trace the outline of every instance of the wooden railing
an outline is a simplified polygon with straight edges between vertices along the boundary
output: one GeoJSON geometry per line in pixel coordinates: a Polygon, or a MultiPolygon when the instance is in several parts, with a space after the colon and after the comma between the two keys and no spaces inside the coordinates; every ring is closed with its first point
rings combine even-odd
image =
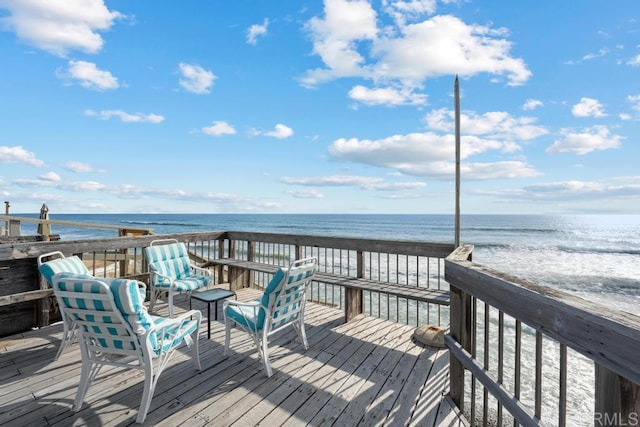
{"type": "Polygon", "coordinates": [[[445,261],[445,277],[451,288],[451,330],[445,341],[450,351],[450,393],[453,400],[472,422],[505,424],[513,421],[514,425],[639,425],[640,408],[640,317],[614,310],[560,291],[518,279],[466,260],[467,254],[456,252],[445,261]]]}
{"type": "MultiPolygon", "coordinates": [[[[35,258],[42,253],[59,250],[66,254],[80,254],[96,276],[124,276],[147,280],[141,249],[157,238],[175,238],[186,243],[195,262],[203,264],[222,258],[231,258],[275,266],[285,266],[294,258],[318,256],[322,273],[371,280],[379,283],[450,291],[450,305],[429,306],[420,302],[389,297],[373,291],[361,291],[363,313],[402,323],[451,325],[446,341],[450,354],[450,393],[453,400],[472,420],[485,424],[498,419],[498,424],[545,425],[597,425],[632,424],[640,412],[640,362],[640,320],[634,316],[614,311],[565,293],[512,277],[471,262],[471,247],[428,243],[226,231],[71,241],[0,244],[0,305],[12,304],[11,312],[31,300],[50,296],[50,290],[38,290],[35,258]],[[5,289],[20,281],[31,283],[34,294],[5,289]]],[[[314,301],[348,310],[353,295],[346,295],[340,286],[315,283],[309,297],[314,301]]],[[[249,283],[262,287],[270,277],[268,273],[253,272],[249,283]]],[[[218,280],[224,280],[226,272],[221,269],[216,274],[218,280]]],[[[26,306],[27,315],[33,312],[33,306],[26,306]]]]}
{"type": "MultiPolygon", "coordinates": [[[[308,295],[311,301],[341,308],[345,311],[347,319],[360,312],[369,315],[415,326],[429,324],[447,326],[449,322],[448,305],[415,300],[383,291],[384,284],[393,284],[397,290],[401,287],[440,290],[448,292],[448,285],[444,279],[444,258],[454,250],[453,244],[312,236],[228,231],[226,235],[229,244],[226,257],[278,266],[288,266],[293,259],[312,256],[319,257],[320,272],[326,276],[366,279],[371,285],[371,289],[359,289],[334,284],[336,280],[314,281],[308,295]]],[[[249,283],[264,287],[272,275],[266,273],[250,272],[249,283]]]]}
{"type": "MultiPolygon", "coordinates": [[[[39,283],[35,262],[38,255],[57,250],[69,255],[74,254],[82,257],[92,274],[99,277],[127,277],[147,281],[148,275],[141,250],[153,240],[161,238],[174,238],[186,243],[195,262],[202,265],[223,257],[251,260],[271,265],[286,266],[295,258],[314,256],[319,258],[321,271],[347,277],[367,278],[375,282],[442,290],[448,292],[448,286],[444,279],[444,259],[453,249],[453,245],[448,244],[341,238],[330,237],[220,231],[204,233],[189,233],[64,241],[17,243],[0,245],[0,275],[0,306],[45,299],[52,296],[51,290],[39,283]],[[5,292],[2,288],[4,282],[12,282],[19,277],[19,281],[31,283],[30,290],[5,292]],[[17,264],[24,265],[24,269],[16,269],[17,264]]],[[[407,324],[436,324],[446,326],[449,320],[448,306],[389,296],[381,292],[356,290],[360,295],[363,313],[407,324]]],[[[345,294],[343,286],[315,282],[309,291],[309,300],[351,311],[357,310],[347,302],[357,300],[345,294]]],[[[269,273],[255,273],[249,282],[257,287],[264,286],[270,277],[269,273]]],[[[46,305],[37,309],[40,314],[34,326],[47,325],[46,305]]],[[[216,275],[218,282],[226,278],[226,271],[219,270],[216,275]]]]}

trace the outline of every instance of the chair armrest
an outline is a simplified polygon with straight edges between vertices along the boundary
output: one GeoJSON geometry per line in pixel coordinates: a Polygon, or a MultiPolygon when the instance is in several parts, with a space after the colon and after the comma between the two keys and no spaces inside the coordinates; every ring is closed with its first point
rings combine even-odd
{"type": "Polygon", "coordinates": [[[135,281],[137,282],[138,290],[143,301],[147,299],[146,298],[147,287],[145,283],[140,281],[135,281]]]}
{"type": "Polygon", "coordinates": [[[165,320],[159,323],[152,325],[149,330],[151,331],[161,329],[170,326],[182,324],[185,321],[192,321],[194,316],[199,323],[202,315],[199,310],[190,310],[176,317],[172,318],[164,318],[165,320]]]}
{"type": "Polygon", "coordinates": [[[202,313],[198,310],[191,310],[173,318],[164,318],[164,321],[153,325],[144,333],[144,339],[147,343],[149,338],[154,333],[158,338],[158,345],[160,349],[164,348],[166,342],[171,343],[182,331],[185,325],[191,322],[197,322],[198,328],[201,322],[202,313]]]}
{"type": "Polygon", "coordinates": [[[194,265],[190,265],[191,272],[195,274],[208,277],[212,277],[213,273],[212,271],[205,268],[199,267],[194,265]]]}
{"type": "Polygon", "coordinates": [[[153,275],[157,275],[157,276],[162,278],[170,284],[173,284],[174,280],[175,279],[169,276],[165,275],[164,275],[158,272],[153,269],[150,269],[150,274],[153,275]]]}
{"type": "Polygon", "coordinates": [[[140,281],[136,281],[137,283],[138,288],[140,291],[144,291],[146,294],[147,287],[145,283],[140,281]]]}
{"type": "Polygon", "coordinates": [[[231,305],[240,306],[251,307],[255,307],[259,308],[261,307],[265,308],[265,307],[261,305],[259,301],[251,301],[247,302],[234,300],[224,300],[223,306],[231,305]]]}
{"type": "Polygon", "coordinates": [[[253,312],[253,317],[248,319],[248,314],[243,310],[238,310],[245,321],[245,325],[242,326],[243,329],[251,334],[257,334],[261,328],[256,323],[260,310],[264,310],[265,314],[268,314],[268,309],[257,300],[247,302],[234,300],[225,300],[223,304],[223,311],[225,318],[225,324],[227,321],[227,308],[231,306],[238,307],[246,307],[251,308],[253,312]]]}

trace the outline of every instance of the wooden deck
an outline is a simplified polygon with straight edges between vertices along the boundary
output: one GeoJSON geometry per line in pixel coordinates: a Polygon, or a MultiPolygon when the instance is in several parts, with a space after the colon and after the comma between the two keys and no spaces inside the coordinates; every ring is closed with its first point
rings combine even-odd
{"type": "MultiPolygon", "coordinates": [[[[203,311],[200,339],[202,372],[195,371],[184,346],[177,352],[159,380],[145,424],[163,426],[189,425],[238,426],[298,426],[302,425],[369,426],[420,426],[467,425],[445,394],[448,390],[448,351],[414,344],[411,339],[413,328],[369,317],[359,317],[345,325],[341,311],[311,303],[307,305],[305,324],[310,348],[304,351],[292,329],[272,338],[270,348],[274,375],[267,379],[256,350],[246,335],[234,328],[229,357],[223,357],[224,327],[222,320],[212,322],[211,340],[207,339],[206,304],[194,300],[193,306],[203,311]]],[[[81,411],[76,414],[70,410],[76,393],[81,363],[79,347],[74,343],[57,361],[53,361],[62,333],[62,324],[57,324],[50,327],[0,339],[0,425],[67,426],[73,425],[118,426],[134,424],[141,396],[143,377],[140,371],[105,367],[89,390],[81,411]]],[[[248,300],[259,295],[256,290],[240,290],[239,300],[248,300]]],[[[176,307],[188,308],[186,297],[178,297],[176,307]]]]}

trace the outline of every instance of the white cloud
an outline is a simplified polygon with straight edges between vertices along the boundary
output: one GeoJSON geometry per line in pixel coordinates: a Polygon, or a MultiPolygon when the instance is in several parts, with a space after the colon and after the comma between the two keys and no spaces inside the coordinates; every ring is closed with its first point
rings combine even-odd
{"type": "Polygon", "coordinates": [[[572,112],[575,117],[605,117],[606,115],[603,110],[603,106],[598,100],[590,98],[585,97],[581,98],[579,103],[575,104],[572,108],[572,112]]]}
{"type": "MultiPolygon", "coordinates": [[[[465,135],[481,135],[496,139],[513,140],[530,140],[547,134],[549,132],[543,127],[535,124],[537,119],[533,117],[512,117],[509,113],[496,111],[480,114],[470,111],[465,111],[460,114],[460,125],[465,135]]],[[[425,117],[428,128],[445,132],[453,133],[455,124],[455,111],[444,109],[438,109],[428,113],[425,117]]]]}
{"type": "Polygon", "coordinates": [[[214,121],[212,126],[204,127],[200,130],[207,135],[216,136],[231,135],[236,134],[236,129],[225,121],[214,121]]]}
{"type": "Polygon", "coordinates": [[[364,190],[375,191],[393,191],[414,190],[426,187],[426,183],[422,182],[397,182],[393,183],[385,182],[382,178],[344,175],[331,175],[333,176],[310,177],[295,178],[291,177],[283,177],[279,180],[285,184],[318,187],[356,187],[364,190]]]}
{"type": "Polygon", "coordinates": [[[21,146],[15,146],[11,147],[7,146],[0,146],[0,163],[22,163],[27,164],[33,166],[40,167],[44,165],[44,161],[37,159],[36,155],[32,152],[27,151],[21,146]]]}
{"type": "Polygon", "coordinates": [[[293,130],[285,125],[281,124],[276,124],[276,125],[273,131],[262,132],[258,134],[266,136],[273,137],[279,139],[284,139],[289,137],[293,135],[293,130]]]}
{"type": "Polygon", "coordinates": [[[94,167],[88,164],[74,161],[70,161],[65,164],[65,169],[77,173],[87,173],[94,172],[96,171],[94,167]]]}
{"type": "Polygon", "coordinates": [[[209,94],[214,81],[216,77],[212,72],[205,69],[198,65],[180,63],[179,66],[182,78],[180,79],[179,84],[189,92],[197,94],[209,94]]]}
{"type": "MultiPolygon", "coordinates": [[[[392,136],[374,141],[342,138],[334,141],[329,147],[329,156],[335,160],[346,161],[384,168],[394,169],[404,174],[441,179],[448,179],[455,175],[455,142],[453,134],[441,135],[431,132],[392,136]]],[[[466,179],[490,179],[539,176],[538,172],[522,161],[501,161],[490,163],[476,163],[466,162],[461,166],[466,179]]],[[[512,143],[489,139],[485,139],[472,135],[464,135],[461,139],[461,159],[467,159],[474,155],[484,153],[490,150],[500,150],[508,153],[513,150],[512,143]]]]}
{"type": "Polygon", "coordinates": [[[631,108],[636,111],[640,112],[640,95],[631,95],[627,96],[626,101],[626,102],[630,104],[631,104],[631,108]]]}
{"type": "Polygon", "coordinates": [[[596,53],[591,53],[586,55],[581,59],[586,60],[591,60],[597,58],[602,57],[608,54],[609,50],[606,48],[602,48],[596,53]]]}
{"type": "Polygon", "coordinates": [[[522,108],[524,109],[522,110],[528,111],[533,110],[544,105],[542,101],[534,99],[527,99],[525,103],[522,108]]]}
{"type": "Polygon", "coordinates": [[[54,172],[50,172],[40,176],[39,179],[46,181],[57,182],[61,181],[61,177],[56,173],[54,172]]]}
{"type": "Polygon", "coordinates": [[[359,85],[352,87],[348,95],[352,99],[367,105],[387,105],[391,106],[406,105],[424,105],[427,101],[427,95],[411,93],[405,90],[399,91],[392,88],[380,88],[372,89],[359,85]]]}
{"type": "Polygon", "coordinates": [[[103,110],[99,112],[92,110],[86,110],[84,115],[97,117],[103,120],[107,120],[113,117],[119,118],[122,122],[131,123],[152,123],[156,124],[164,121],[164,117],[160,115],[154,114],[133,113],[133,114],[125,112],[121,110],[103,110]]]}
{"type": "Polygon", "coordinates": [[[582,132],[576,133],[569,129],[561,129],[562,138],[554,142],[553,145],[547,148],[546,152],[551,153],[574,153],[578,155],[583,155],[595,151],[600,151],[620,147],[621,143],[622,137],[618,135],[609,135],[610,132],[607,126],[595,126],[583,129],[582,132]]]}
{"type": "Polygon", "coordinates": [[[383,3],[385,13],[391,16],[397,25],[402,26],[411,21],[415,21],[426,15],[430,15],[436,12],[436,0],[415,0],[401,1],[392,1],[383,3]]]}
{"type": "Polygon", "coordinates": [[[83,61],[77,61],[71,60],[68,64],[68,69],[64,72],[59,72],[58,77],[69,79],[77,80],[81,86],[90,89],[98,90],[117,89],[119,86],[118,79],[115,77],[108,71],[98,69],[95,63],[83,61]]]}
{"type": "Polygon", "coordinates": [[[247,31],[247,43],[253,45],[257,44],[257,39],[259,36],[263,36],[267,34],[269,20],[265,18],[262,25],[255,24],[250,27],[247,31]]]}
{"type": "Polygon", "coordinates": [[[314,189],[303,189],[301,190],[287,190],[286,193],[296,198],[311,199],[319,199],[324,198],[324,194],[314,189]]]}
{"type": "MultiPolygon", "coordinates": [[[[129,184],[109,185],[94,181],[67,182],[63,181],[47,180],[42,178],[40,179],[17,179],[11,183],[17,186],[27,188],[44,188],[73,193],[96,193],[100,198],[104,194],[109,194],[121,199],[146,199],[194,202],[206,201],[211,205],[217,205],[221,212],[265,212],[284,209],[281,205],[275,202],[267,200],[257,200],[234,194],[205,192],[189,192],[179,189],[153,188],[147,188],[129,184]]],[[[74,200],[74,207],[83,206],[94,212],[96,206],[103,208],[97,210],[109,210],[114,205],[96,205],[86,201],[86,195],[83,201],[74,200]]],[[[39,200],[62,200],[59,196],[45,195],[34,199],[39,200]]],[[[30,194],[37,194],[35,191],[30,194]]]]}
{"type": "Polygon", "coordinates": [[[627,65],[634,66],[640,66],[640,54],[636,56],[627,61],[627,65]]]}
{"type": "MultiPolygon", "coordinates": [[[[623,182],[602,182],[576,181],[578,180],[546,183],[524,187],[522,198],[530,200],[542,201],[547,200],[551,201],[586,200],[600,201],[604,198],[610,200],[617,199],[640,198],[640,185],[637,180],[625,178],[621,180],[623,182]]],[[[618,181],[614,177],[611,181],[618,181]]]]}
{"type": "MultiPolygon", "coordinates": [[[[301,81],[302,86],[312,87],[333,79],[347,77],[359,77],[379,82],[395,82],[399,87],[410,88],[419,87],[425,79],[456,74],[467,76],[484,73],[506,77],[510,86],[524,83],[531,75],[523,60],[510,55],[511,43],[506,39],[507,31],[478,25],[468,25],[456,17],[447,15],[436,16],[418,23],[407,24],[396,16],[396,27],[378,27],[377,15],[370,3],[366,1],[326,0],[323,18],[313,17],[304,28],[311,34],[314,45],[313,53],[319,55],[326,67],[307,71],[301,81]]],[[[429,2],[395,3],[406,7],[404,12],[398,7],[392,8],[396,13],[405,13],[409,17],[430,12],[429,2]]]]}
{"type": "Polygon", "coordinates": [[[374,40],[377,36],[376,13],[367,1],[325,0],[324,5],[324,18],[313,17],[304,27],[310,32],[313,39],[313,53],[319,55],[328,68],[308,71],[307,75],[303,80],[303,84],[312,86],[327,80],[342,77],[359,76],[365,74],[362,67],[366,59],[357,50],[356,42],[374,40]]]}
{"type": "Polygon", "coordinates": [[[1,5],[11,13],[0,19],[4,27],[16,34],[18,38],[26,43],[59,56],[65,56],[70,50],[77,50],[88,53],[96,53],[102,49],[104,41],[98,32],[110,29],[116,19],[124,17],[119,12],[109,10],[102,0],[49,0],[45,1],[31,0],[4,0],[1,5]]]}
{"type": "Polygon", "coordinates": [[[109,187],[106,185],[95,181],[77,182],[68,182],[44,179],[39,179],[35,180],[31,179],[18,179],[13,182],[16,185],[24,187],[49,187],[67,191],[74,191],[72,192],[85,191],[94,192],[107,190],[109,187]]]}

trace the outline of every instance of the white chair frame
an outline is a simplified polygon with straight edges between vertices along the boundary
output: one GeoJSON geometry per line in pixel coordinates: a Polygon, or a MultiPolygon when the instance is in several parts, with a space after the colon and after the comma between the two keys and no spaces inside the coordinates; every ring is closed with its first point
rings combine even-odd
{"type": "MultiPolygon", "coordinates": [[[[65,315],[64,311],[60,310],[63,323],[63,336],[57,353],[54,358],[54,360],[58,360],[60,356],[68,346],[76,340],[76,333],[77,327],[76,323],[65,315]]],[[[42,254],[37,257],[37,265],[39,267],[47,262],[52,261],[56,259],[66,259],[65,255],[59,251],[50,252],[42,254]],[[47,258],[47,261],[43,260],[47,258]]],[[[88,268],[86,273],[89,273],[88,268]]],[[[43,278],[42,280],[47,280],[43,278]]],[[[52,283],[50,283],[51,287],[52,283]]]]}
{"type": "Polygon", "coordinates": [[[77,412],[81,409],[86,393],[102,367],[106,365],[142,370],[144,374],[144,388],[136,422],[143,423],[145,419],[160,375],[167,365],[177,346],[173,347],[169,345],[175,338],[166,332],[174,329],[178,331],[189,322],[196,322],[195,331],[190,335],[186,335],[184,340],[191,349],[193,363],[196,370],[201,371],[198,346],[201,312],[196,310],[189,311],[175,318],[165,318],[163,322],[155,323],[142,334],[136,333],[124,319],[107,284],[98,278],[88,279],[72,279],[74,283],[85,283],[99,286],[102,292],[96,293],[64,291],[60,289],[60,282],[70,279],[62,273],[54,275],[54,290],[67,317],[74,318],[78,328],[77,333],[82,355],[82,367],[78,390],[74,401],[73,410],[77,412]],[[100,345],[99,340],[114,337],[98,333],[91,327],[97,325],[101,327],[107,325],[94,320],[105,315],[111,316],[112,322],[107,326],[119,333],[115,337],[124,343],[122,348],[100,345]],[[96,310],[75,308],[65,304],[65,298],[100,301],[105,310],[96,310]],[[159,348],[169,347],[168,351],[154,352],[150,338],[154,333],[159,339],[159,348]],[[123,348],[132,345],[133,349],[123,348]]]}
{"type": "MultiPolygon", "coordinates": [[[[149,269],[151,289],[150,296],[149,311],[152,312],[155,305],[156,301],[163,292],[167,292],[168,296],[168,308],[170,317],[174,317],[174,295],[176,291],[174,288],[175,278],[165,275],[159,273],[149,269]],[[168,288],[157,288],[153,286],[154,276],[162,277],[165,280],[169,281],[170,285],[168,288]]],[[[209,278],[209,285],[213,277],[213,271],[199,267],[190,263],[189,267],[192,274],[195,275],[204,276],[209,278]]],[[[169,244],[174,244],[181,243],[176,239],[157,239],[150,242],[149,246],[157,246],[169,244]]],[[[192,292],[188,292],[188,298],[191,297],[192,292]]]]}
{"type": "Polygon", "coordinates": [[[318,259],[313,257],[293,261],[282,279],[270,294],[278,294],[265,307],[260,300],[248,302],[226,300],[223,305],[225,325],[225,344],[224,355],[228,354],[230,343],[230,330],[233,323],[249,334],[257,348],[263,362],[266,374],[269,378],[273,373],[269,359],[268,340],[270,336],[289,326],[293,327],[305,349],[308,349],[308,345],[304,323],[304,313],[306,302],[306,288],[310,283],[318,269],[318,259]],[[242,311],[245,325],[235,322],[228,316],[227,311],[229,307],[245,308],[249,311],[242,311]],[[264,313],[264,325],[256,325],[261,309],[264,313]],[[283,316],[286,320],[282,321],[283,316]]]}

